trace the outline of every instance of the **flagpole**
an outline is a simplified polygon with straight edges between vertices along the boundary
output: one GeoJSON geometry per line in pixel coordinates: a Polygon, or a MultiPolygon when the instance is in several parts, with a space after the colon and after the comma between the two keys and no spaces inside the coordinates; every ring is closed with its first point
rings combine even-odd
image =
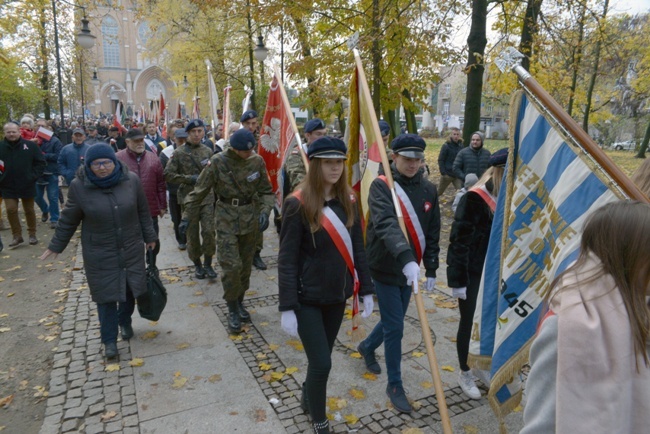
{"type": "Polygon", "coordinates": [[[225,95],[224,100],[223,116],[224,120],[224,140],[228,140],[229,136],[230,114],[230,91],[231,87],[229,84],[224,90],[225,95]]]}
{"type": "Polygon", "coordinates": [[[283,102],[290,122],[296,138],[298,148],[299,148],[302,160],[306,171],[308,171],[309,165],[308,159],[304,149],[302,145],[301,139],[293,113],[282,81],[277,65],[274,64],[273,67],[275,76],[278,81],[283,102]]]}
{"type": "MultiPolygon", "coordinates": [[[[418,290],[414,295],[415,300],[428,359],[435,390],[443,431],[446,434],[452,433],[452,429],[439,370],[437,359],[432,341],[432,338],[427,316],[421,294],[418,290]]],[[[395,189],[392,174],[384,146],[382,145],[378,147],[380,153],[385,176],[391,193],[399,224],[404,236],[408,240],[407,232],[403,217],[395,189]]],[[[358,50],[355,48],[353,51],[356,65],[359,76],[360,87],[364,93],[367,102],[372,100],[358,50]]],[[[375,137],[382,137],[374,109],[369,110],[372,125],[375,137]]]]}
{"type": "Polygon", "coordinates": [[[523,55],[510,46],[495,63],[503,73],[509,68],[516,74],[520,83],[525,91],[540,102],[545,110],[552,116],[554,120],[566,133],[569,138],[573,140],[590,155],[593,159],[615,182],[623,193],[631,199],[649,203],[649,200],[620,168],[607,156],[587,133],[575,121],[533,77],[526,69],[522,67],[519,60],[523,55]]]}

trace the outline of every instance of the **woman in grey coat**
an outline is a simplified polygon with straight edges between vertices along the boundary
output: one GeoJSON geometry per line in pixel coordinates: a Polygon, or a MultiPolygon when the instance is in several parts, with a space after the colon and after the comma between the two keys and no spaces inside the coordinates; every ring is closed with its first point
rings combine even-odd
{"type": "Polygon", "coordinates": [[[154,248],[157,236],[153,228],[146,198],[139,178],[118,161],[112,148],[105,144],[95,144],[87,151],[85,161],[70,186],[67,200],[54,235],[46,251],[41,256],[42,260],[62,252],[66,247],[78,226],[82,222],[81,241],[85,272],[92,299],[96,303],[100,322],[100,334],[107,358],[113,358],[118,356],[117,344],[118,324],[123,339],[128,340],[133,336],[131,317],[135,307],[135,299],[146,292],[146,282],[144,244],[149,248],[154,248]]]}

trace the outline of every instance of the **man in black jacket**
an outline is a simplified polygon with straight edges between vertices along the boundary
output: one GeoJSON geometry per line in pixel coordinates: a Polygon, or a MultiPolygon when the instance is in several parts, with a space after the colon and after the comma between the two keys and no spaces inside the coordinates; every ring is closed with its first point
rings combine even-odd
{"type": "Polygon", "coordinates": [[[438,187],[438,194],[440,198],[444,193],[449,184],[453,184],[456,190],[462,189],[462,180],[456,177],[453,168],[454,161],[457,155],[462,148],[462,141],[460,131],[457,127],[452,127],[448,141],[443,144],[439,154],[438,161],[440,176],[438,187]]]}
{"type": "MultiPolygon", "coordinates": [[[[43,140],[40,149],[46,161],[47,165],[42,176],[36,183],[36,196],[35,200],[42,213],[41,221],[46,222],[50,218],[50,227],[55,228],[57,224],[59,216],[59,187],[58,158],[63,146],[62,142],[53,134],[49,140],[43,140]],[[47,195],[47,203],[43,197],[45,192],[47,195]]],[[[48,128],[45,118],[37,120],[37,127],[42,128],[48,128]]]]}
{"type": "Polygon", "coordinates": [[[411,221],[407,225],[408,239],[401,231],[390,191],[384,177],[380,176],[371,183],[369,195],[370,216],[366,234],[367,256],[378,299],[381,319],[369,336],[357,348],[363,357],[369,372],[380,373],[381,369],[375,358],[374,350],[384,343],[388,382],[387,393],[393,405],[398,411],[407,413],[413,411],[403,390],[401,374],[401,343],[404,326],[404,320],[412,290],[417,294],[421,260],[424,264],[427,278],[425,289],[429,291],[434,289],[438,264],[440,224],[440,212],[436,187],[424,177],[421,165],[426,144],[423,139],[414,134],[403,134],[392,140],[393,161],[391,168],[397,194],[408,213],[411,221]]]}
{"type": "Polygon", "coordinates": [[[0,142],[0,160],[4,165],[4,172],[0,177],[0,195],[6,204],[7,216],[12,231],[13,241],[7,246],[11,249],[16,247],[23,243],[22,228],[18,214],[18,202],[21,201],[26,218],[29,236],[29,244],[34,245],[38,243],[36,236],[36,221],[34,209],[34,198],[36,194],[36,181],[43,173],[46,166],[46,162],[41,151],[36,143],[21,138],[19,126],[15,123],[9,122],[3,126],[5,139],[0,142]]]}
{"type": "Polygon", "coordinates": [[[479,131],[472,134],[471,139],[470,146],[462,149],[459,151],[453,164],[453,170],[457,179],[464,180],[467,174],[474,173],[480,179],[489,166],[490,151],[484,148],[484,134],[479,131]]]}

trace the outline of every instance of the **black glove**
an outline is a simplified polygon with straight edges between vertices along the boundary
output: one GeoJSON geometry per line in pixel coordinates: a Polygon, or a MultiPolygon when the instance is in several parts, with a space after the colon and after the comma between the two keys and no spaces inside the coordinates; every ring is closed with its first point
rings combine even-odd
{"type": "Polygon", "coordinates": [[[262,232],[266,230],[268,228],[269,224],[269,218],[268,214],[264,213],[261,213],[259,217],[259,222],[258,220],[259,226],[259,230],[262,232]]]}
{"type": "Polygon", "coordinates": [[[189,225],[189,220],[185,219],[182,219],[178,227],[179,233],[183,236],[185,236],[189,225]]]}
{"type": "Polygon", "coordinates": [[[195,185],[197,182],[199,175],[191,175],[190,179],[191,185],[195,185]]]}

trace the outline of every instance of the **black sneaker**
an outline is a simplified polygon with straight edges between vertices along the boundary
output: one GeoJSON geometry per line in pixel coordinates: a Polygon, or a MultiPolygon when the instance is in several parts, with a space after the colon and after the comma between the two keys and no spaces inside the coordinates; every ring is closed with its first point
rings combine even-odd
{"type": "Polygon", "coordinates": [[[43,212],[45,213],[42,213],[41,221],[45,223],[49,218],[49,213],[47,212],[43,212]]]}
{"type": "Polygon", "coordinates": [[[133,329],[131,325],[123,325],[125,326],[120,326],[121,335],[123,340],[129,340],[133,337],[134,333],[133,329]]]}
{"type": "Polygon", "coordinates": [[[374,374],[381,374],[381,368],[379,364],[376,359],[374,351],[369,351],[364,348],[363,341],[358,345],[357,350],[361,355],[363,357],[368,371],[374,374]]]}
{"type": "Polygon", "coordinates": [[[301,408],[305,414],[309,414],[309,402],[306,393],[306,383],[302,383],[302,391],[300,403],[301,408]]]}
{"type": "Polygon", "coordinates": [[[118,355],[118,351],[116,342],[112,342],[110,343],[106,343],[104,344],[105,350],[105,357],[108,359],[113,359],[117,357],[118,355]]]}
{"type": "Polygon", "coordinates": [[[397,411],[404,413],[412,413],[412,408],[405,394],[403,387],[399,386],[392,386],[388,385],[386,391],[387,394],[392,404],[397,411]]]}
{"type": "Polygon", "coordinates": [[[195,277],[198,279],[205,279],[206,277],[206,272],[202,265],[195,265],[195,277]]]}

